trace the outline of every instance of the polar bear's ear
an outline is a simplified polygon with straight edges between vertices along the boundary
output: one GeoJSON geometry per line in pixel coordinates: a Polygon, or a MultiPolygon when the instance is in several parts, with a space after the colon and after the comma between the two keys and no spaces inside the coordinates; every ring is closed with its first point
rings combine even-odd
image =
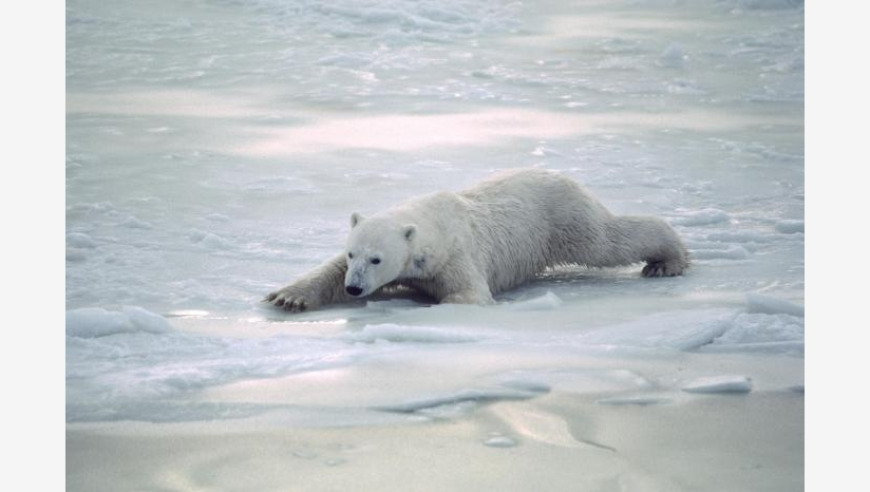
{"type": "Polygon", "coordinates": [[[417,231],[416,225],[410,224],[403,227],[403,234],[406,240],[410,241],[413,240],[416,235],[417,231]]]}
{"type": "Polygon", "coordinates": [[[359,214],[355,212],[351,214],[351,224],[352,228],[357,226],[364,218],[359,214]]]}

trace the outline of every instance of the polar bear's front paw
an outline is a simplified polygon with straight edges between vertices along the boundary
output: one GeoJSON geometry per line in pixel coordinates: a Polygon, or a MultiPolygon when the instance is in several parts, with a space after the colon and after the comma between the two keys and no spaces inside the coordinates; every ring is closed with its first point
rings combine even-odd
{"type": "Polygon", "coordinates": [[[457,292],[451,293],[440,300],[440,303],[467,304],[487,305],[495,303],[489,291],[462,290],[457,292]]]}
{"type": "Polygon", "coordinates": [[[671,260],[669,261],[650,262],[642,269],[642,275],[645,277],[669,277],[682,275],[686,265],[681,261],[671,260]]]}
{"type": "Polygon", "coordinates": [[[263,301],[292,312],[300,312],[315,308],[320,304],[316,301],[316,297],[295,288],[285,288],[278,291],[271,293],[265,297],[263,301]]]}

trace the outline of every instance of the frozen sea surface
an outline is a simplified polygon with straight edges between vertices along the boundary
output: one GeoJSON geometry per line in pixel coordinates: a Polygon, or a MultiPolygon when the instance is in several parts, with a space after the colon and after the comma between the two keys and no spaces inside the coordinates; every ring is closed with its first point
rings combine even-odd
{"type": "Polygon", "coordinates": [[[803,486],[804,291],[804,2],[791,0],[647,1],[340,1],[271,0],[155,2],[72,0],[67,2],[66,331],[68,490],[686,490],[800,490],[803,486]],[[261,297],[341,251],[351,212],[369,214],[425,192],[464,189],[499,169],[548,168],[580,181],[615,213],[659,215],[673,224],[691,250],[694,266],[683,278],[642,279],[636,267],[601,270],[566,268],[544,273],[537,282],[500,295],[496,306],[425,305],[411,299],[372,301],[293,316],[261,305],[261,297]]]}

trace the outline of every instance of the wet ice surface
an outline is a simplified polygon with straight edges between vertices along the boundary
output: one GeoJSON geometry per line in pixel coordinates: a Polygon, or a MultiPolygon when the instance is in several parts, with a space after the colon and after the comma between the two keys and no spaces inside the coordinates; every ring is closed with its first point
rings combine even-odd
{"type": "Polygon", "coordinates": [[[524,490],[549,482],[549,490],[733,490],[793,490],[801,485],[804,339],[803,6],[798,1],[622,2],[333,2],[277,1],[150,3],[75,0],[67,3],[67,403],[69,490],[115,490],[120,477],[139,488],[276,490],[289,483],[305,483],[309,491],[351,484],[358,490],[438,488],[524,490]],[[539,281],[499,296],[497,306],[431,306],[409,299],[368,302],[294,316],[262,306],[259,299],[341,250],[352,211],[369,214],[425,192],[464,189],[496,170],[534,166],[556,170],[581,182],[617,214],[657,214],[674,225],[693,254],[693,268],[681,279],[640,279],[640,266],[606,270],[570,268],[545,273],[539,281]],[[397,471],[373,477],[364,470],[385,468],[397,471]]]}

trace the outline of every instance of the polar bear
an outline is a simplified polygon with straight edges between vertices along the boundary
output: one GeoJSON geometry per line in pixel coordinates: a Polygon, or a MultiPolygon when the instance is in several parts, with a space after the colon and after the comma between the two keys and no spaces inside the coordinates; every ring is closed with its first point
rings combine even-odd
{"type": "Polygon", "coordinates": [[[354,212],[345,251],[286,287],[268,295],[264,301],[291,311],[311,310],[330,304],[346,302],[399,288],[409,288],[444,303],[492,304],[494,295],[529,281],[549,267],[573,264],[591,267],[608,267],[647,262],[641,273],[646,277],[664,277],[681,275],[689,264],[687,251],[675,231],[666,222],[654,217],[615,216],[574,181],[557,173],[543,170],[523,170],[498,174],[465,191],[433,193],[365,218],[354,212]]]}

